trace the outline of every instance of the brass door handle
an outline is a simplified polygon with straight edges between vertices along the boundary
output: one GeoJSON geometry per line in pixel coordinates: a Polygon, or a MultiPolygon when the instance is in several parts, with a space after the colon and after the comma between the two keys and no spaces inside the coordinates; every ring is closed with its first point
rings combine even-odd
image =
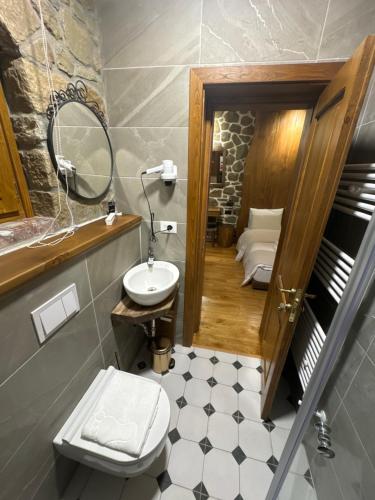
{"type": "Polygon", "coordinates": [[[278,310],[280,311],[284,311],[292,309],[293,305],[289,303],[285,303],[283,302],[278,306],[278,310]]]}
{"type": "Polygon", "coordinates": [[[283,288],[279,288],[279,291],[282,292],[290,294],[294,294],[298,291],[294,288],[288,289],[283,288]]]}

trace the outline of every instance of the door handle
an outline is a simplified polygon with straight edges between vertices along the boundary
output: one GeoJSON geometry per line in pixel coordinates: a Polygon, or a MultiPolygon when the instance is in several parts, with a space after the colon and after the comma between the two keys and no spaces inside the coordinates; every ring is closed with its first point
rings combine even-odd
{"type": "Polygon", "coordinates": [[[283,288],[279,288],[279,291],[285,293],[292,294],[294,294],[298,291],[294,288],[288,289],[283,288]]]}
{"type": "Polygon", "coordinates": [[[281,295],[282,302],[278,305],[278,311],[282,311],[287,312],[289,311],[289,316],[288,320],[290,323],[294,323],[301,303],[302,291],[301,289],[290,288],[290,289],[284,287],[281,275],[278,275],[277,280],[278,289],[281,295]],[[294,297],[289,303],[286,298],[286,294],[290,295],[290,299],[292,295],[294,297]]]}
{"type": "Polygon", "coordinates": [[[278,310],[281,311],[289,310],[293,307],[292,304],[283,302],[278,306],[278,310]]]}

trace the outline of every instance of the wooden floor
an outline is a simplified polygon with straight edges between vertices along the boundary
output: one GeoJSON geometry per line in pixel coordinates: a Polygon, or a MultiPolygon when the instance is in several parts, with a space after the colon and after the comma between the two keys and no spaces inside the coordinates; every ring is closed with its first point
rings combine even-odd
{"type": "Polygon", "coordinates": [[[193,344],[197,346],[254,356],[260,356],[259,328],[263,312],[267,291],[255,290],[250,286],[240,287],[244,275],[242,263],[236,262],[235,257],[236,252],[234,247],[227,248],[213,247],[209,243],[206,248],[205,259],[205,269],[202,304],[201,323],[200,330],[194,337],[193,344]]]}

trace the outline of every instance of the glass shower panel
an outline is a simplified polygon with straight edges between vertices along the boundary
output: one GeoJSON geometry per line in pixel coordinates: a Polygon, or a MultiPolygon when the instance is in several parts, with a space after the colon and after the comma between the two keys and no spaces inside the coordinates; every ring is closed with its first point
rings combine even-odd
{"type": "Polygon", "coordinates": [[[373,275],[372,281],[360,306],[341,353],[318,406],[318,415],[313,416],[302,441],[304,454],[299,451],[290,469],[279,495],[279,500],[373,500],[375,496],[375,434],[373,427],[375,403],[375,283],[373,275]],[[317,425],[325,415],[328,428],[328,442],[323,439],[319,443],[317,425]],[[301,475],[304,460],[307,460],[306,474],[301,475]],[[335,455],[331,458],[325,457],[330,453],[324,447],[332,450],[335,455]],[[318,445],[322,447],[319,454],[318,445]]]}

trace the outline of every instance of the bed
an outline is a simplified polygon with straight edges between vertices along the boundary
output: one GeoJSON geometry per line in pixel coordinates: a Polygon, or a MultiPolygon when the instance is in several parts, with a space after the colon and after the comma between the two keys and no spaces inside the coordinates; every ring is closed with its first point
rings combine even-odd
{"type": "Polygon", "coordinates": [[[236,261],[242,261],[244,269],[244,279],[241,286],[243,286],[251,282],[254,288],[267,289],[270,281],[281,229],[281,220],[284,209],[255,209],[251,208],[249,212],[249,219],[248,226],[237,241],[237,252],[236,261]]]}

